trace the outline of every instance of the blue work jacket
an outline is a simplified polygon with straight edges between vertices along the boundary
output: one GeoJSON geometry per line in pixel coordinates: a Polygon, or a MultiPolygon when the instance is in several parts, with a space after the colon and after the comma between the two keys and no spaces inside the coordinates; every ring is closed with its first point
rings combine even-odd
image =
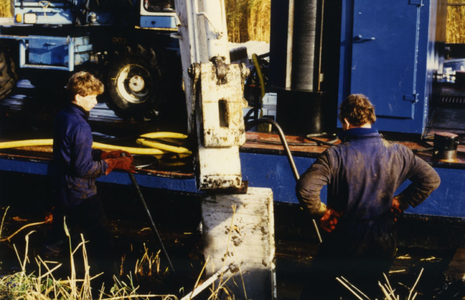
{"type": "Polygon", "coordinates": [[[71,104],[57,114],[54,124],[54,132],[53,151],[57,174],[56,175],[57,190],[59,199],[62,205],[69,206],[74,206],[79,204],[84,200],[97,195],[96,178],[105,174],[108,167],[107,163],[100,159],[102,150],[92,149],[93,140],[91,128],[88,122],[88,113],[79,106],[71,104]]]}
{"type": "Polygon", "coordinates": [[[323,211],[320,199],[320,192],[324,185],[328,185],[328,207],[344,213],[342,218],[357,220],[376,220],[390,211],[394,194],[403,182],[409,179],[412,183],[398,195],[400,201],[406,208],[410,205],[414,207],[423,202],[440,184],[440,179],[436,171],[427,163],[416,155],[406,146],[388,141],[382,138],[376,129],[368,128],[354,128],[343,132],[339,136],[342,142],[327,149],[300,178],[296,188],[297,196],[302,205],[308,209],[313,218],[321,218],[323,211]]]}

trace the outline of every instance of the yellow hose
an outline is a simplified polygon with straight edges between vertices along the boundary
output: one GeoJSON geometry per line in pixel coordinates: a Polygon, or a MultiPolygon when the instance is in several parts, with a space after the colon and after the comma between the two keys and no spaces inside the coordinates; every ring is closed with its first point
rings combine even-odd
{"type": "Polygon", "coordinates": [[[37,139],[33,140],[24,140],[18,141],[0,142],[0,149],[14,148],[18,147],[37,146],[52,146],[53,144],[53,140],[51,139],[37,139]]]}
{"type": "MultiPolygon", "coordinates": [[[[144,139],[137,139],[137,143],[150,148],[129,147],[105,144],[96,142],[93,143],[92,148],[100,149],[119,150],[127,151],[132,154],[147,155],[159,155],[167,152],[171,152],[190,155],[192,152],[186,148],[173,146],[153,141],[147,141],[144,139]]],[[[30,140],[12,141],[4,142],[0,142],[0,149],[1,149],[36,146],[53,146],[53,139],[34,139],[30,140]]],[[[174,132],[153,132],[141,135],[141,137],[152,138],[163,138],[186,139],[188,135],[174,132]]]]}
{"type": "MultiPolygon", "coordinates": [[[[265,94],[265,84],[263,75],[259,62],[257,54],[253,53],[252,56],[253,63],[256,69],[257,75],[259,79],[261,92],[261,97],[263,98],[265,94]]],[[[262,104],[261,100],[260,99],[260,108],[262,104]]]]}
{"type": "MultiPolygon", "coordinates": [[[[158,149],[150,148],[145,148],[129,147],[110,145],[96,142],[95,141],[91,147],[98,149],[102,149],[121,150],[126,151],[132,154],[149,155],[159,155],[165,153],[164,151],[158,149]]],[[[0,142],[0,149],[17,148],[21,147],[40,146],[53,146],[53,139],[37,139],[33,140],[24,140],[18,141],[0,142]]]]}
{"type": "Polygon", "coordinates": [[[136,142],[141,145],[154,148],[160,149],[169,152],[179,153],[192,154],[192,152],[186,148],[182,147],[173,146],[157,142],[152,141],[148,141],[144,139],[137,139],[136,142]]]}
{"type": "Polygon", "coordinates": [[[104,144],[102,143],[94,142],[92,146],[93,148],[100,149],[104,149],[119,150],[126,151],[132,154],[147,155],[157,155],[165,153],[164,151],[158,149],[150,148],[143,148],[129,147],[112,145],[104,144]]]}
{"type": "Polygon", "coordinates": [[[186,139],[188,136],[184,134],[180,133],[172,132],[152,132],[150,133],[143,134],[139,137],[146,138],[154,139],[161,138],[167,138],[182,139],[186,139]]]}

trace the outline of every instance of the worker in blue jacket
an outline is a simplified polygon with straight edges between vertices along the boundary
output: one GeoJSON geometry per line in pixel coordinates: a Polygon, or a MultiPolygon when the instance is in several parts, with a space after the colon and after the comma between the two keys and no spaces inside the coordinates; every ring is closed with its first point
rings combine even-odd
{"type": "Polygon", "coordinates": [[[323,240],[313,263],[314,278],[308,282],[301,299],[339,299],[340,293],[346,289],[336,281],[336,277],[343,277],[371,297],[380,290],[378,284],[383,272],[387,275],[396,253],[397,240],[395,223],[399,214],[410,206],[415,207],[423,202],[440,184],[440,179],[436,171],[427,163],[418,157],[406,146],[386,141],[372,126],[376,119],[374,108],[366,96],[359,94],[351,95],[341,103],[339,116],[343,130],[339,135],[341,143],[328,148],[301,177],[296,186],[296,194],[301,204],[319,223],[324,232],[323,240]],[[327,206],[320,201],[320,192],[324,185],[328,187],[327,206]],[[406,179],[411,181],[410,185],[397,195],[396,191],[406,179]]]}
{"type": "MultiPolygon", "coordinates": [[[[110,251],[111,241],[107,220],[100,201],[97,195],[96,179],[101,176],[107,175],[113,170],[118,169],[134,173],[133,159],[130,153],[122,151],[105,152],[92,148],[93,140],[91,128],[88,122],[89,112],[97,103],[97,96],[103,93],[104,89],[102,82],[88,72],[77,72],[71,76],[66,87],[70,101],[69,105],[59,112],[55,118],[54,127],[53,155],[56,168],[56,187],[57,197],[54,209],[52,230],[44,248],[46,255],[58,255],[66,249],[67,241],[64,228],[64,220],[71,233],[76,228],[80,228],[83,234],[90,252],[88,258],[99,260],[110,251]]],[[[77,231],[74,235],[79,236],[77,231]]]]}

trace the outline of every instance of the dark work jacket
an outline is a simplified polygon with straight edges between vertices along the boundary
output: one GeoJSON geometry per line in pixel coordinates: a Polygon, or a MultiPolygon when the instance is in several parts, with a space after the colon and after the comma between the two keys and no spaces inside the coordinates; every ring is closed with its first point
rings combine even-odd
{"type": "Polygon", "coordinates": [[[392,205],[392,201],[396,191],[403,182],[409,179],[412,183],[398,195],[405,208],[409,205],[415,207],[424,201],[440,184],[440,178],[434,169],[405,146],[400,144],[389,142],[382,138],[376,129],[366,128],[354,128],[341,133],[340,138],[343,143],[329,147],[301,177],[296,188],[298,198],[302,205],[307,208],[314,218],[321,218],[321,211],[320,192],[323,186],[328,185],[328,206],[334,210],[343,212],[343,218],[358,220],[374,220],[388,213],[392,205]]]}
{"type": "Polygon", "coordinates": [[[97,178],[105,174],[109,164],[100,159],[101,150],[92,149],[93,140],[92,135],[91,128],[87,121],[88,113],[78,106],[71,104],[58,113],[55,119],[54,126],[54,136],[53,149],[54,159],[57,169],[57,175],[56,179],[58,196],[61,204],[68,207],[78,205],[84,200],[94,196],[98,193],[95,182],[97,178]]]}

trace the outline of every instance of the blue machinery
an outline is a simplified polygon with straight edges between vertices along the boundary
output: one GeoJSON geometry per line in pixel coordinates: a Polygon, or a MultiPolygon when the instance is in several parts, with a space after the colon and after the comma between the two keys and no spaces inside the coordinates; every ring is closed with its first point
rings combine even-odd
{"type": "MultiPolygon", "coordinates": [[[[246,152],[242,151],[240,155],[243,175],[243,179],[248,181],[250,187],[270,187],[273,191],[274,200],[278,202],[291,203],[298,203],[294,193],[295,179],[286,157],[283,153],[267,154],[246,152]]],[[[465,173],[462,165],[457,166],[434,166],[442,180],[441,186],[421,205],[414,209],[410,208],[407,213],[445,217],[465,217],[465,173]]],[[[194,194],[199,193],[196,187],[194,175],[187,175],[182,178],[176,178],[142,172],[135,175],[140,186],[151,188],[181,192],[187,194],[194,194]]],[[[0,156],[0,170],[41,175],[49,175],[49,162],[37,160],[32,161],[19,158],[13,159],[0,156]]],[[[127,185],[132,185],[126,173],[120,172],[113,172],[107,176],[103,177],[97,181],[103,182],[127,185]]],[[[299,173],[303,173],[315,159],[311,157],[293,155],[299,173]]],[[[324,189],[321,198],[325,199],[326,193],[324,189]]]]}
{"type": "MultiPolygon", "coordinates": [[[[444,73],[445,2],[432,0],[399,0],[394,3],[380,0],[324,1],[288,1],[272,0],[272,8],[270,85],[278,94],[277,120],[287,134],[302,134],[337,130],[336,106],[350,93],[364,93],[375,103],[378,119],[375,127],[391,136],[400,133],[430,139],[436,131],[457,131],[457,127],[433,124],[441,109],[437,105],[445,86],[440,80],[444,73]],[[299,16],[298,11],[309,12],[313,17],[299,16]],[[305,28],[315,33],[301,38],[305,28]],[[296,80],[302,76],[306,76],[304,83],[296,80]],[[311,57],[304,57],[305,53],[311,53],[311,57]]],[[[240,155],[243,179],[252,187],[271,187],[275,202],[298,203],[294,192],[295,180],[286,157],[282,150],[257,148],[247,142],[241,149],[240,155]]],[[[465,160],[461,160],[460,147],[458,160],[452,163],[436,162],[426,155],[441,177],[441,186],[417,209],[409,209],[407,213],[445,217],[465,218],[465,160]]],[[[139,172],[136,176],[139,186],[177,191],[184,193],[198,193],[193,173],[175,177],[139,172]]],[[[49,175],[49,161],[18,158],[11,155],[0,155],[0,170],[43,175],[49,175]]],[[[293,149],[294,160],[299,173],[304,172],[323,149],[306,152],[293,149]]],[[[130,185],[130,181],[126,173],[114,172],[98,180],[103,182],[130,185]]],[[[453,108],[457,113],[462,108],[453,108]]],[[[30,44],[35,37],[29,37],[30,44]]],[[[13,37],[3,36],[7,40],[13,37]]],[[[323,190],[322,200],[326,196],[323,190]]],[[[147,24],[154,24],[149,19],[147,24]]]]}

